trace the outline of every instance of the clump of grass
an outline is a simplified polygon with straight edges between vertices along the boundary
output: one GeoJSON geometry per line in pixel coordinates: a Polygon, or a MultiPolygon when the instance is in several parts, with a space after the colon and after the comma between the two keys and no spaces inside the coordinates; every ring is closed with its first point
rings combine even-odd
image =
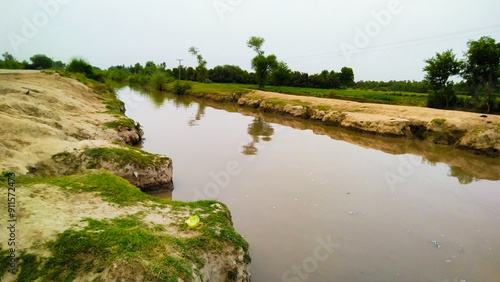
{"type": "Polygon", "coordinates": [[[322,105],[320,105],[316,107],[317,110],[322,111],[328,111],[332,109],[330,106],[322,105]]]}
{"type": "Polygon", "coordinates": [[[111,99],[107,101],[104,102],[105,105],[108,110],[107,113],[110,113],[116,115],[123,116],[125,111],[125,105],[122,101],[115,98],[116,99],[111,99]]]}
{"type": "Polygon", "coordinates": [[[297,106],[310,107],[311,105],[311,104],[307,102],[303,102],[299,100],[284,100],[277,98],[268,98],[270,99],[265,99],[265,102],[268,103],[275,105],[285,106],[288,105],[297,106]]]}
{"type": "Polygon", "coordinates": [[[96,192],[105,200],[112,203],[115,203],[121,206],[130,206],[135,205],[139,202],[151,201],[158,202],[156,197],[151,196],[141,192],[140,189],[134,186],[127,181],[106,171],[100,171],[81,176],[68,176],[56,178],[43,178],[33,179],[34,182],[51,184],[74,192],[96,192]]]}
{"type": "Polygon", "coordinates": [[[156,72],[152,74],[151,78],[149,80],[150,86],[152,89],[160,91],[167,90],[168,86],[166,85],[171,82],[174,78],[167,76],[167,74],[161,71],[156,71],[156,72]]]}
{"type": "Polygon", "coordinates": [[[433,123],[440,125],[443,125],[446,121],[446,119],[434,119],[430,122],[433,123]]]}
{"type": "Polygon", "coordinates": [[[123,127],[134,128],[136,124],[135,121],[129,118],[124,118],[114,121],[105,123],[104,126],[107,128],[115,129],[117,130],[121,127],[123,127]]]}
{"type": "Polygon", "coordinates": [[[175,94],[180,95],[184,95],[192,88],[191,84],[187,83],[181,83],[181,82],[177,80],[173,85],[172,88],[172,92],[175,94]]]}
{"type": "Polygon", "coordinates": [[[149,153],[141,150],[137,148],[131,149],[134,147],[122,148],[115,148],[100,147],[96,148],[92,148],[86,149],[83,153],[83,155],[89,157],[91,160],[89,169],[96,168],[97,164],[100,161],[104,161],[116,163],[119,167],[123,167],[127,164],[133,164],[138,166],[144,168],[150,165],[158,166],[162,166],[168,158],[149,153]]]}

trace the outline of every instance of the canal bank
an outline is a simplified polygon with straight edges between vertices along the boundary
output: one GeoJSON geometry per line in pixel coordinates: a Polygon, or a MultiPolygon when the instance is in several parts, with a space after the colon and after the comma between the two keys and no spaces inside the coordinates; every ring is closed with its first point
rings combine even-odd
{"type": "Polygon", "coordinates": [[[419,107],[363,103],[350,101],[283,94],[279,93],[259,91],[252,91],[248,93],[224,93],[196,91],[196,92],[187,90],[186,94],[195,97],[208,99],[220,102],[234,102],[243,107],[255,108],[265,112],[291,116],[302,119],[318,120],[326,124],[357,131],[378,135],[424,140],[435,144],[448,145],[461,150],[467,150],[497,158],[500,151],[500,116],[458,111],[451,111],[419,107]]]}

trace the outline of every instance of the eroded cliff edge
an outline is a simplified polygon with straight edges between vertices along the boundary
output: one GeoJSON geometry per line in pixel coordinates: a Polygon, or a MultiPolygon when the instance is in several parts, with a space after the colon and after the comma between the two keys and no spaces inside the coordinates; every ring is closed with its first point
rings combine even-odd
{"type": "MultiPolygon", "coordinates": [[[[212,201],[182,203],[157,199],[141,191],[172,190],[172,160],[165,156],[150,154],[132,146],[141,141],[142,132],[138,124],[124,115],[124,106],[105,85],[86,80],[81,82],[54,74],[30,73],[26,74],[0,74],[0,118],[2,122],[0,129],[0,172],[16,172],[16,211],[18,235],[15,249],[7,244],[8,232],[0,232],[0,270],[3,280],[38,281],[74,280],[81,281],[250,281],[248,243],[233,229],[230,212],[223,204],[212,201]],[[195,214],[201,218],[200,226],[189,229],[183,220],[195,214]],[[16,275],[9,273],[12,252],[15,256],[16,275]]],[[[8,186],[7,173],[1,173],[0,186],[6,190],[8,186]]],[[[0,213],[0,220],[6,223],[8,214],[0,213]]],[[[7,210],[7,202],[1,201],[0,210],[7,210]]]]}

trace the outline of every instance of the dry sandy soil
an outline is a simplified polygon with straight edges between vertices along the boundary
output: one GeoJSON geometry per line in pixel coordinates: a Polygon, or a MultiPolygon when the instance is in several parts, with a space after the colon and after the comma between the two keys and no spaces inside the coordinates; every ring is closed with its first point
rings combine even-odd
{"type": "Polygon", "coordinates": [[[0,171],[13,171],[20,175],[28,172],[27,166],[30,166],[55,154],[64,151],[69,151],[74,148],[99,147],[104,145],[117,138],[117,132],[111,129],[105,130],[101,126],[106,122],[117,119],[109,114],[103,113],[106,109],[102,102],[98,100],[92,90],[75,80],[54,75],[50,75],[37,72],[21,73],[0,73],[0,120],[2,125],[0,129],[0,171]]]}

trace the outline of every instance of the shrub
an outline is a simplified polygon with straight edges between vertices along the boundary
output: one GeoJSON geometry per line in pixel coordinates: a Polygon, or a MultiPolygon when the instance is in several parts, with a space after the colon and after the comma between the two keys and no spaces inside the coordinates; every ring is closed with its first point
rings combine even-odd
{"type": "Polygon", "coordinates": [[[187,91],[191,89],[191,85],[188,83],[182,83],[178,80],[177,80],[173,88],[173,92],[178,95],[184,95],[187,91]]]}
{"type": "Polygon", "coordinates": [[[331,90],[325,95],[323,96],[326,98],[335,98],[337,96],[335,92],[336,91],[331,90]]]}
{"type": "Polygon", "coordinates": [[[71,60],[71,62],[67,65],[66,70],[69,72],[76,73],[80,73],[84,74],[87,78],[89,78],[93,79],[94,75],[93,70],[93,68],[89,63],[82,59],[75,58],[71,60]]]}
{"type": "Polygon", "coordinates": [[[161,91],[167,89],[166,84],[167,86],[167,83],[171,82],[172,78],[168,77],[167,76],[164,72],[158,71],[156,71],[150,78],[149,84],[153,89],[161,91]]]}
{"type": "Polygon", "coordinates": [[[48,69],[52,68],[53,64],[53,60],[45,55],[41,54],[39,54],[32,56],[30,59],[32,63],[28,66],[27,67],[27,68],[40,70],[43,69],[48,69]]]}

